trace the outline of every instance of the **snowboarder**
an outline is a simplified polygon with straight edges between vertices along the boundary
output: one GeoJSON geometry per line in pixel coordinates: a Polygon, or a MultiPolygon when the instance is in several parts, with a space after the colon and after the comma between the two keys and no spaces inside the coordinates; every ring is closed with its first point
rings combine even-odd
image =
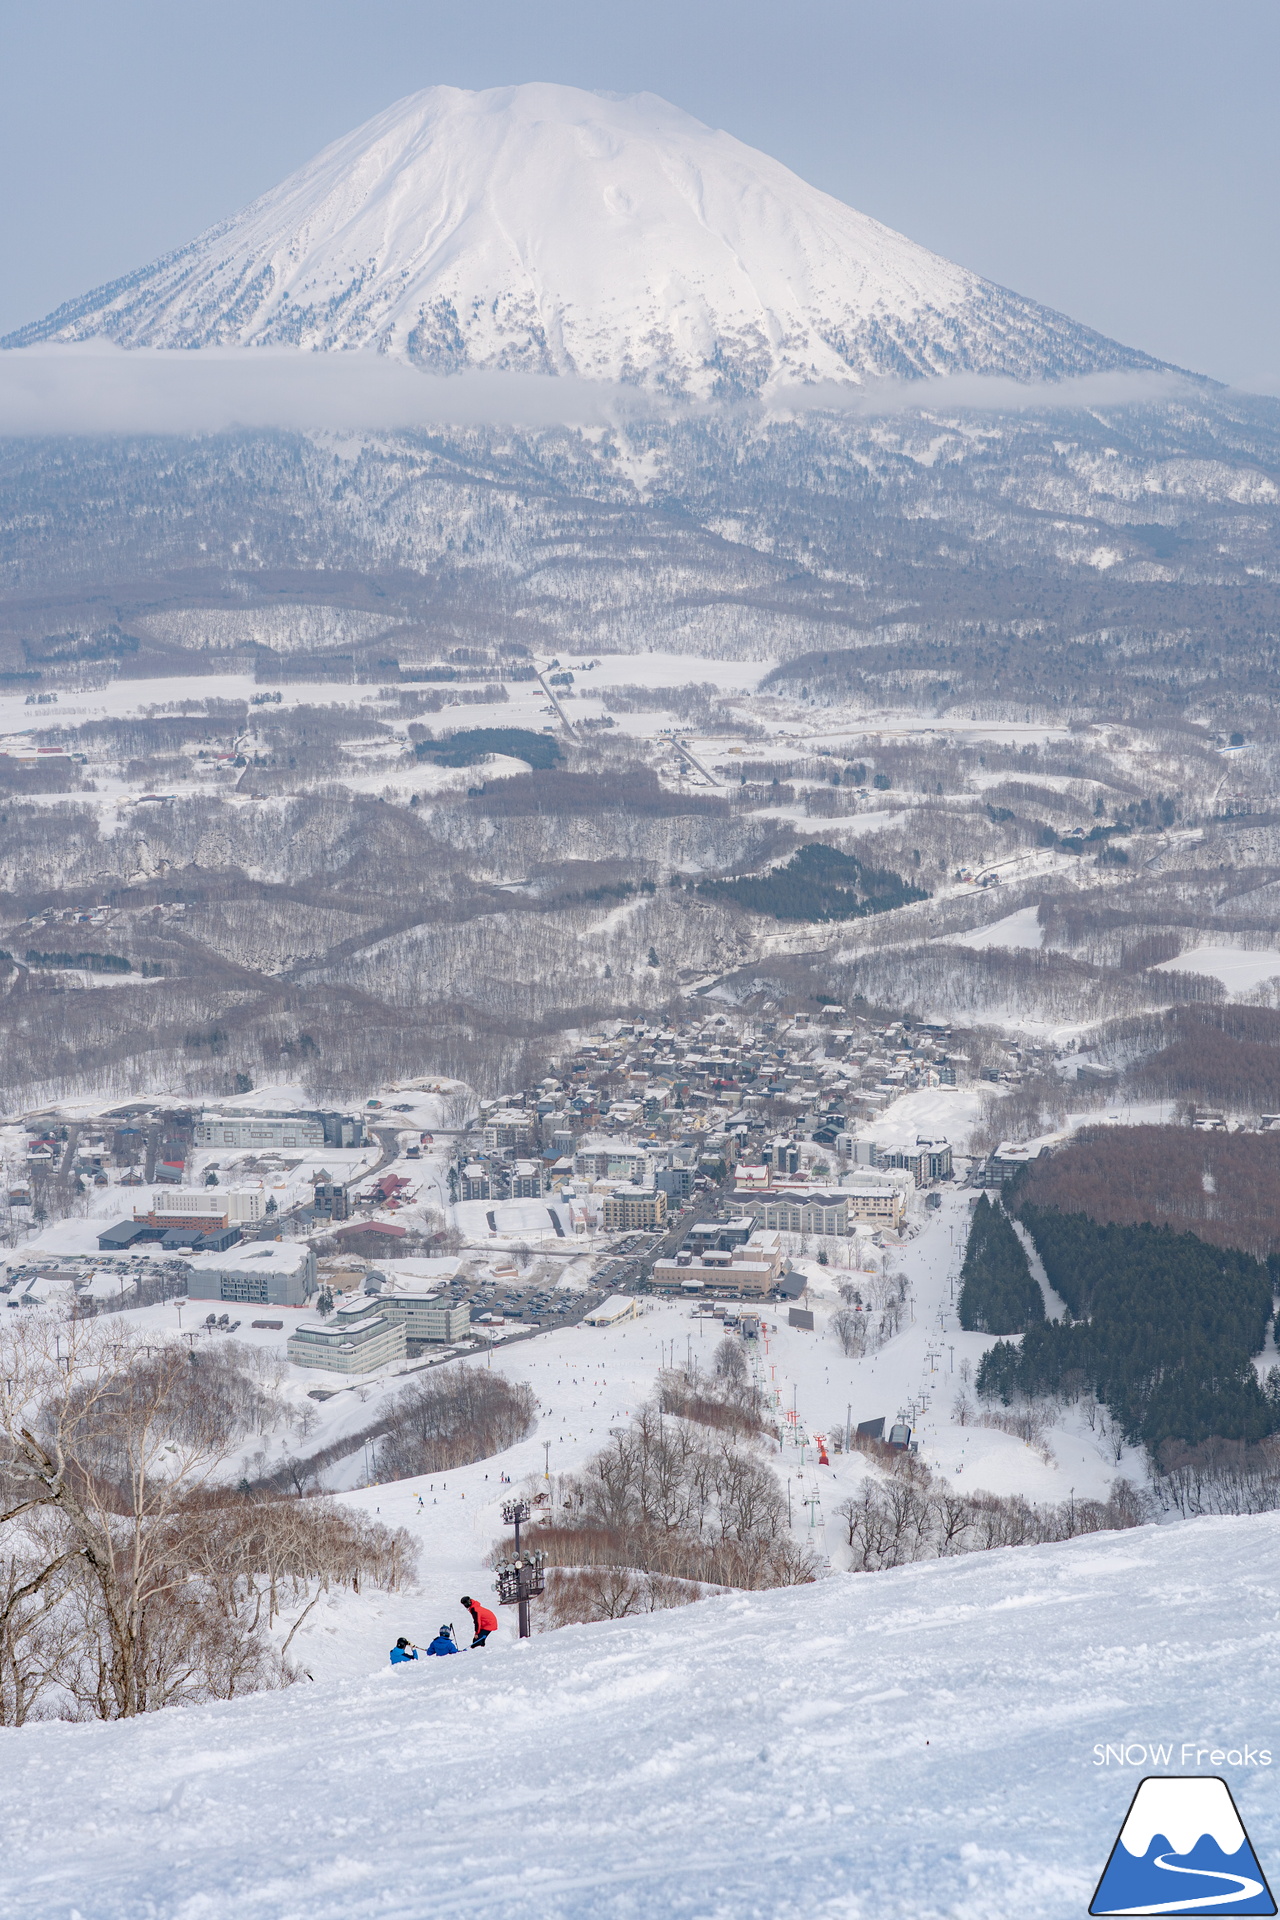
{"type": "Polygon", "coordinates": [[[402,1635],[390,1652],[390,1662],[393,1666],[410,1661],[415,1661],[419,1658],[417,1648],[402,1635]]]}
{"type": "Polygon", "coordinates": [[[469,1596],[462,1596],[461,1604],[471,1612],[474,1625],[474,1635],[471,1645],[472,1649],[483,1648],[490,1634],[497,1630],[498,1622],[494,1613],[469,1596]]]}
{"type": "Polygon", "coordinates": [[[443,1656],[457,1653],[459,1650],[452,1636],[453,1630],[451,1625],[442,1625],[437,1636],[430,1644],[426,1650],[427,1656],[443,1656]]]}

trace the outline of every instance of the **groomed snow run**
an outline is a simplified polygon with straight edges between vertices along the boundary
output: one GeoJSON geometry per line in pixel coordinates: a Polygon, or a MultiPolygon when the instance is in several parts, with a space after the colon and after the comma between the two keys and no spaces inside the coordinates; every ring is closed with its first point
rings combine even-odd
{"type": "Polygon", "coordinates": [[[15,1920],[415,1920],[420,1916],[487,1915],[543,1920],[1060,1920],[1082,1916],[1142,1774],[1217,1772],[1227,1779],[1265,1871],[1280,1865],[1280,1818],[1271,1771],[1262,1764],[1188,1762],[1181,1749],[1274,1750],[1280,1603],[1280,1516],[1212,1520],[945,1561],[874,1576],[836,1576],[809,1588],[736,1596],[642,1619],[569,1629],[519,1645],[506,1633],[486,1652],[204,1708],[168,1711],[131,1724],[46,1724],[0,1734],[0,1910],[15,1920]],[[1128,1746],[1131,1764],[1097,1765],[1094,1743],[1128,1746]],[[1173,1744],[1169,1765],[1137,1755],[1158,1740],[1173,1744]]]}

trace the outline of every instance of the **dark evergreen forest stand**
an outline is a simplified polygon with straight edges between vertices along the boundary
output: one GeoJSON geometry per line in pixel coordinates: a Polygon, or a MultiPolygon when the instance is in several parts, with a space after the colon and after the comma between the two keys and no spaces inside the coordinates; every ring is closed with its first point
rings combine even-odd
{"type": "Polygon", "coordinates": [[[553,737],[521,728],[478,728],[461,731],[439,740],[425,739],[417,742],[416,751],[419,759],[429,759],[444,766],[457,767],[473,764],[488,755],[499,754],[521,759],[533,768],[549,768],[557,764],[562,755],[553,737]]]}
{"type": "Polygon", "coordinates": [[[984,1192],[974,1206],[964,1262],[961,1270],[962,1286],[959,1303],[960,1324],[965,1330],[1002,1334],[1020,1333],[1032,1323],[1044,1321],[1044,1305],[1040,1287],[1031,1274],[1026,1252],[1010,1220],[999,1205],[992,1205],[984,1192]]]}
{"type": "Polygon", "coordinates": [[[1280,1374],[1274,1374],[1263,1389],[1252,1361],[1262,1348],[1273,1309],[1272,1275],[1266,1266],[1245,1252],[1208,1245],[1195,1235],[1149,1225],[1098,1224],[1083,1214],[1038,1207],[1015,1197],[1013,1203],[1043,1260],[1048,1280],[1066,1303],[1071,1317],[1061,1322],[1035,1321],[1028,1325],[1020,1346],[1002,1340],[984,1356],[977,1382],[980,1395],[1009,1402],[1014,1396],[1075,1395],[1089,1389],[1106,1405],[1131,1442],[1143,1442],[1154,1456],[1170,1440],[1194,1446],[1212,1436],[1254,1443],[1280,1427],[1280,1374]]]}
{"type": "Polygon", "coordinates": [[[857,918],[888,911],[929,897],[926,891],[907,882],[896,872],[868,867],[863,862],[824,843],[812,842],[800,848],[790,861],[764,875],[703,882],[698,891],[709,896],[730,900],[743,908],[782,920],[828,921],[857,918]]]}

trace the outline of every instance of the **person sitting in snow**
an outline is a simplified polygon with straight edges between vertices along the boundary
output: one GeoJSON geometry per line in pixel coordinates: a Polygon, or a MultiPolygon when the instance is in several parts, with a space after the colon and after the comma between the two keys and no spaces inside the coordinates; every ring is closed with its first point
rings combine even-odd
{"type": "Polygon", "coordinates": [[[418,1660],[418,1650],[404,1637],[400,1637],[390,1652],[390,1662],[393,1666],[398,1664],[418,1660]]]}
{"type": "Polygon", "coordinates": [[[493,1612],[468,1596],[463,1596],[460,1603],[470,1611],[474,1625],[474,1636],[471,1645],[472,1649],[483,1648],[490,1634],[498,1629],[498,1620],[493,1612]]]}
{"type": "Polygon", "coordinates": [[[452,1637],[452,1628],[448,1625],[442,1625],[437,1636],[430,1644],[426,1650],[428,1656],[441,1656],[458,1653],[459,1649],[452,1637]]]}

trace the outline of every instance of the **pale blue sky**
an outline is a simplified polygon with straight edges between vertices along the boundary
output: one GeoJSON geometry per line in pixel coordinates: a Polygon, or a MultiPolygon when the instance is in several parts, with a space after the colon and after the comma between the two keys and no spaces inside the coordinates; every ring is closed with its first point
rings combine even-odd
{"type": "Polygon", "coordinates": [[[542,78],[613,91],[651,90],[774,155],[820,186],[966,265],[1152,353],[1239,384],[1280,389],[1278,205],[1280,198],[1280,7],[1275,0],[790,0],[540,0],[217,0],[0,0],[0,333],[192,237],[393,99],[433,82],[478,87],[542,78]]]}

